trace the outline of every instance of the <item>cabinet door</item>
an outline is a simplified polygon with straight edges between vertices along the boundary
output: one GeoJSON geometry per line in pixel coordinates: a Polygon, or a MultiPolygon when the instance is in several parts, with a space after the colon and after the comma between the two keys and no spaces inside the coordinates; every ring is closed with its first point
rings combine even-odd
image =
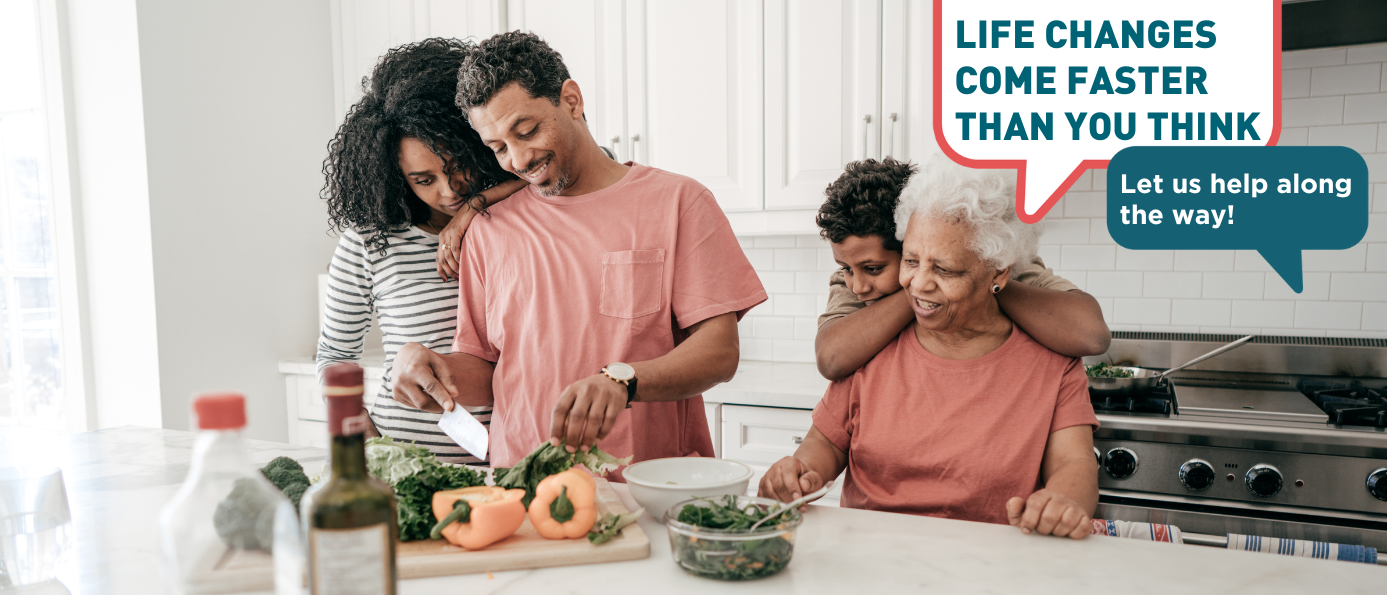
{"type": "Polygon", "coordinates": [[[815,209],[822,203],[825,187],[840,175],[846,163],[866,157],[879,157],[881,0],[767,0],[765,13],[766,165],[766,209],[815,209]]]}
{"type": "Polygon", "coordinates": [[[762,3],[758,0],[657,0],[628,0],[626,7],[628,71],[628,123],[630,155],[642,163],[692,177],[708,187],[724,211],[749,211],[762,209],[763,183],[763,108],[762,3]]]}
{"type": "Polygon", "coordinates": [[[611,136],[623,137],[621,118],[624,97],[618,91],[621,87],[621,58],[619,45],[611,43],[613,38],[620,39],[621,31],[613,25],[619,22],[621,7],[619,0],[508,0],[507,23],[510,30],[522,30],[536,34],[561,55],[571,79],[577,82],[584,98],[584,111],[589,129],[599,144],[609,145],[611,136]]]}
{"type": "Polygon", "coordinates": [[[881,141],[879,155],[920,162],[937,149],[932,126],[932,7],[928,0],[882,0],[882,52],[881,141]]]}

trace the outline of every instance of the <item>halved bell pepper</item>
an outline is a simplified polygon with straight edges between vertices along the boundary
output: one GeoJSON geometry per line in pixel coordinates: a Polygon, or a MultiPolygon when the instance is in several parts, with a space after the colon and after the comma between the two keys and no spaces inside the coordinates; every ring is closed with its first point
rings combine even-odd
{"type": "Polygon", "coordinates": [[[478,486],[437,492],[433,495],[432,508],[438,522],[431,531],[431,537],[435,539],[442,537],[451,543],[471,550],[480,549],[499,541],[515,533],[524,522],[526,512],[522,500],[526,492],[522,489],[507,489],[491,486],[478,486]]]}
{"type": "Polygon", "coordinates": [[[596,521],[597,515],[595,480],[586,472],[576,467],[550,476],[540,482],[536,489],[536,494],[529,507],[529,517],[532,525],[541,536],[550,539],[573,539],[585,537],[596,521]]]}

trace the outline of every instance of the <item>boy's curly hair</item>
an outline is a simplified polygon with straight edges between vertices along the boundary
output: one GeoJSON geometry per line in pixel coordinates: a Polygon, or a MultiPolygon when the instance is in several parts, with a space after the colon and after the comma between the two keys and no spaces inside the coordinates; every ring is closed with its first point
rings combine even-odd
{"type": "Polygon", "coordinates": [[[880,238],[884,249],[901,252],[902,242],[897,239],[894,213],[900,193],[917,169],[915,165],[888,157],[880,161],[869,159],[849,163],[841,176],[827,187],[825,193],[827,198],[819,210],[816,222],[821,229],[820,235],[829,242],[838,243],[851,236],[880,238]]]}
{"type": "Polygon", "coordinates": [[[493,36],[479,43],[476,51],[470,53],[459,68],[456,85],[455,102],[464,114],[474,107],[484,105],[498,92],[512,82],[517,83],[533,98],[545,98],[555,105],[559,105],[562,86],[570,77],[561,55],[533,33],[510,31],[493,36]]]}
{"type": "Polygon", "coordinates": [[[430,208],[415,195],[399,167],[398,156],[402,138],[417,138],[431,148],[446,164],[444,174],[462,171],[468,186],[465,192],[455,188],[476,210],[484,212],[487,205],[479,192],[515,177],[502,169],[493,155],[453,103],[458,70],[465,58],[477,49],[473,43],[455,39],[432,38],[390,49],[378,62],[370,77],[362,80],[363,98],[349,109],[342,125],[328,145],[328,155],[322,167],[326,181],[320,196],[327,202],[330,225],[337,231],[352,228],[366,236],[368,249],[379,251],[388,247],[388,233],[407,225],[425,222],[430,218],[430,208]]]}

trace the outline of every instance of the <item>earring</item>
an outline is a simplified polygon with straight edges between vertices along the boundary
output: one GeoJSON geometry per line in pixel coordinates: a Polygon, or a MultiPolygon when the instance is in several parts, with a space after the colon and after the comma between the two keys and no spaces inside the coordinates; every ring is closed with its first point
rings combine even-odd
{"type": "Polygon", "coordinates": [[[999,293],[1001,290],[1001,286],[997,284],[994,284],[991,289],[991,293],[995,294],[999,293]]]}

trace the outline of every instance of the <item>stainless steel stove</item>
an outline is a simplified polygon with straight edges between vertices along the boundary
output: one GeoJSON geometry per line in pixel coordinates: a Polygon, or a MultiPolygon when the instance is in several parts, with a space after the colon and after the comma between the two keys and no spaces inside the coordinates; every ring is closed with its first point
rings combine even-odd
{"type": "MultiPolygon", "coordinates": [[[[1101,468],[1099,518],[1172,524],[1191,534],[1222,535],[1231,533],[1323,541],[1387,549],[1387,340],[1259,336],[1244,346],[1174,374],[1173,384],[1143,397],[1091,397],[1102,426],[1094,437],[1101,468]]],[[[1219,335],[1116,332],[1110,352],[1085,363],[1106,361],[1159,369],[1171,368],[1238,337],[1219,335]]]]}

